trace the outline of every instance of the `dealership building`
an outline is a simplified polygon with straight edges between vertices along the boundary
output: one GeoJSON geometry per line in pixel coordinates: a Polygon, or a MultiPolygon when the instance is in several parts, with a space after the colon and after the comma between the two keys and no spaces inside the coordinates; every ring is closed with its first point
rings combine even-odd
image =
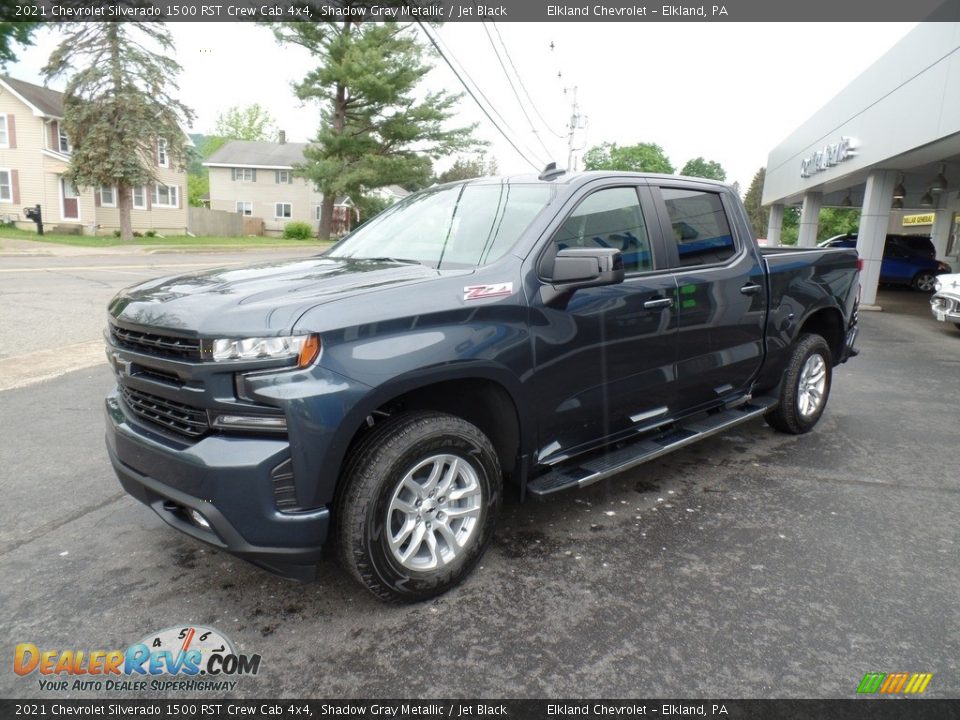
{"type": "Polygon", "coordinates": [[[861,209],[857,248],[863,262],[861,303],[874,306],[886,234],[891,233],[930,235],[939,258],[958,268],[960,248],[960,23],[922,23],[769,153],[762,202],[771,211],[767,235],[770,244],[779,244],[786,206],[801,207],[798,245],[808,247],[816,245],[819,213],[822,207],[856,207],[861,209]]]}

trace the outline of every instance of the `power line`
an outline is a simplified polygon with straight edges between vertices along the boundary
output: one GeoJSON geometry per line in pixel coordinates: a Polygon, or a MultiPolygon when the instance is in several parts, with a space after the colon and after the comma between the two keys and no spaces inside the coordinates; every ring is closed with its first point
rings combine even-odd
{"type": "MultiPolygon", "coordinates": [[[[448,66],[477,105],[491,123],[517,153],[536,171],[542,169],[544,163],[531,160],[529,156],[521,150],[500,125],[494,119],[490,113],[477,97],[446,54],[421,20],[416,23],[435,49],[448,66]]],[[[463,72],[475,87],[478,92],[509,129],[509,124],[505,121],[492,103],[483,94],[481,89],[470,77],[465,68],[461,65],[463,72]]]]}
{"type": "Polygon", "coordinates": [[[530,102],[531,106],[545,128],[552,134],[560,139],[565,139],[566,135],[556,132],[546,120],[540,112],[536,104],[525,86],[513,60],[495,22],[490,21],[490,25],[493,27],[502,46],[508,61],[516,76],[520,86],[527,98],[530,102]]]}
{"type": "Polygon", "coordinates": [[[525,105],[518,92],[514,83],[489,30],[487,23],[483,22],[482,25],[503,72],[523,114],[531,130],[548,158],[550,158],[552,154],[548,148],[546,147],[525,107],[525,105]]]}

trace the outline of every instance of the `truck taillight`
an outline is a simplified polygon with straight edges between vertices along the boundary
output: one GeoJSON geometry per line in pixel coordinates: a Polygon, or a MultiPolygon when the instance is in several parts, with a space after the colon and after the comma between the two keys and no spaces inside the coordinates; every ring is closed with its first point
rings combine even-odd
{"type": "Polygon", "coordinates": [[[857,266],[857,268],[858,272],[862,272],[864,267],[864,261],[863,259],[858,257],[857,266]]]}

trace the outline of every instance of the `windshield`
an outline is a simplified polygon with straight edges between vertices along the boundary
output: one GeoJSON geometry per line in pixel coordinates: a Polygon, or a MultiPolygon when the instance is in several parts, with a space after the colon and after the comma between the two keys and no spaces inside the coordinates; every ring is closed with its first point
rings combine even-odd
{"type": "Polygon", "coordinates": [[[551,200],[554,192],[552,186],[527,184],[515,185],[504,182],[498,185],[463,184],[428,190],[415,194],[397,204],[358,229],[328,251],[329,256],[355,258],[392,258],[413,260],[434,268],[472,267],[489,263],[504,255],[514,244],[532,221],[551,200]]]}

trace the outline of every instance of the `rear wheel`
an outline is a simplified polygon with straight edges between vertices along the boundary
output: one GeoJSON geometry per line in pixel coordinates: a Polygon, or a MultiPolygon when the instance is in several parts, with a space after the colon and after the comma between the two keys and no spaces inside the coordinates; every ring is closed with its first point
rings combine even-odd
{"type": "Polygon", "coordinates": [[[501,497],[501,473],[497,455],[488,438],[475,426],[455,416],[430,412],[405,414],[384,422],[355,448],[347,464],[337,505],[337,536],[341,563],[374,594],[384,600],[406,602],[426,599],[441,594],[463,580],[471,572],[489,543],[501,497]]]}
{"type": "Polygon", "coordinates": [[[785,433],[798,434],[809,432],[817,423],[825,409],[832,381],[832,355],[828,345],[822,336],[815,334],[802,334],[794,345],[781,383],[779,403],[775,409],[765,415],[766,422],[775,429],[785,433]]]}
{"type": "Polygon", "coordinates": [[[934,291],[937,277],[934,273],[925,271],[917,274],[913,279],[911,286],[916,290],[929,293],[934,291]]]}

